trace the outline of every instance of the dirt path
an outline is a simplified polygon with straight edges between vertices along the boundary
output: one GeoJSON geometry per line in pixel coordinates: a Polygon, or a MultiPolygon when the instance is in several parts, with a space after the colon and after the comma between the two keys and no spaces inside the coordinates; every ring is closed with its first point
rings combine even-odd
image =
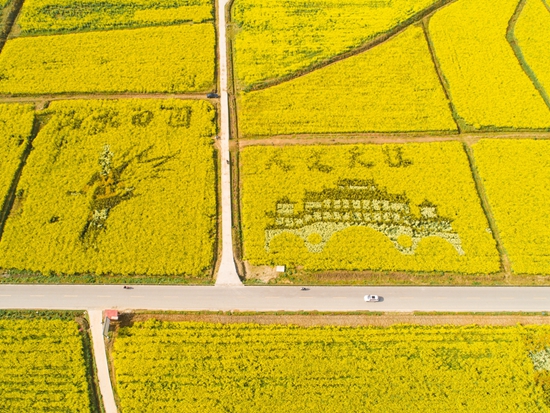
{"type": "Polygon", "coordinates": [[[254,315],[202,314],[135,314],[130,313],[121,315],[121,325],[129,325],[134,322],[147,320],[153,318],[165,321],[176,321],[203,322],[229,324],[239,323],[276,324],[290,324],[304,326],[334,325],[339,326],[381,326],[385,327],[397,324],[436,325],[470,325],[474,324],[486,326],[492,325],[499,326],[514,326],[518,324],[527,325],[534,324],[539,325],[550,324],[550,317],[541,315],[483,315],[467,314],[445,315],[416,315],[412,313],[378,314],[361,314],[353,315],[341,314],[320,315],[310,314],[254,315]]]}
{"type": "Polygon", "coordinates": [[[270,146],[303,145],[336,144],[352,144],[373,143],[377,144],[392,143],[409,143],[413,142],[424,143],[428,142],[463,141],[470,145],[475,143],[481,139],[550,139],[550,132],[502,132],[455,134],[444,134],[440,135],[434,134],[398,133],[394,134],[380,133],[367,133],[310,135],[306,134],[300,135],[280,135],[268,138],[248,139],[239,138],[238,145],[241,148],[249,146],[270,146]]]}

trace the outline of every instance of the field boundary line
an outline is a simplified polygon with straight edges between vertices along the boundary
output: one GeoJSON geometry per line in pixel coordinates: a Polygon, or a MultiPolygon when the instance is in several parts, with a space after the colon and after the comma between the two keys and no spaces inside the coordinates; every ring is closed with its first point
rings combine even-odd
{"type": "Polygon", "coordinates": [[[42,126],[38,117],[34,114],[33,126],[30,135],[27,140],[25,149],[23,152],[19,161],[19,165],[14,174],[8,192],[0,206],[0,240],[2,239],[3,233],[9,216],[15,202],[17,188],[29,155],[33,148],[33,142],[40,130],[42,126]]]}
{"type": "Polygon", "coordinates": [[[4,27],[0,36],[0,54],[8,40],[9,40],[12,30],[23,6],[24,0],[14,0],[6,7],[10,8],[6,17],[4,27]]]}
{"type": "Polygon", "coordinates": [[[433,44],[431,37],[429,33],[429,17],[425,17],[422,21],[422,27],[432,61],[433,61],[434,67],[445,96],[448,101],[449,108],[459,133],[463,133],[464,129],[464,122],[459,115],[457,110],[453,102],[449,82],[445,77],[443,71],[440,66],[440,63],[436,56],[433,44]]]}
{"type": "Polygon", "coordinates": [[[527,75],[543,99],[549,110],[550,108],[550,96],[537,78],[536,74],[529,65],[525,58],[522,50],[515,35],[515,30],[517,22],[520,17],[527,2],[527,0],[520,0],[516,9],[508,24],[506,35],[506,38],[512,49],[516,58],[525,74],[527,75]]]}
{"type": "Polygon", "coordinates": [[[325,60],[293,73],[292,74],[266,80],[262,82],[242,88],[243,91],[248,92],[263,90],[304,76],[317,70],[354,56],[365,52],[397,36],[411,26],[419,22],[457,0],[440,0],[435,3],[420,11],[402,22],[391,28],[387,31],[376,36],[372,39],[361,45],[351,50],[333,56],[325,60]]]}
{"type": "Polygon", "coordinates": [[[159,93],[84,93],[64,94],[48,94],[26,95],[0,95],[0,103],[24,103],[41,101],[45,101],[49,102],[63,100],[98,100],[105,99],[109,100],[128,99],[174,99],[197,100],[204,100],[215,101],[218,99],[211,99],[207,98],[208,91],[203,93],[189,94],[159,93]]]}
{"type": "Polygon", "coordinates": [[[512,276],[511,264],[498,229],[490,203],[488,199],[482,179],[477,168],[474,151],[468,142],[463,141],[463,146],[468,159],[471,172],[481,204],[483,210],[487,219],[488,224],[496,244],[501,260],[501,268],[507,277],[512,276]]]}

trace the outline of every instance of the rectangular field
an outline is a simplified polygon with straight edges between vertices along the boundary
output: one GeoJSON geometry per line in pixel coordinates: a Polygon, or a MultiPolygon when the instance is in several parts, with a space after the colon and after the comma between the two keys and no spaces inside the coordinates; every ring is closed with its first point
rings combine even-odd
{"type": "Polygon", "coordinates": [[[86,359],[92,356],[85,353],[81,328],[77,322],[65,320],[49,320],[37,318],[20,320],[3,318],[0,314],[0,378],[0,411],[5,412],[16,413],[31,412],[35,413],[46,412],[99,413],[98,408],[91,401],[89,384],[94,380],[87,377],[86,359]]]}
{"type": "Polygon", "coordinates": [[[387,328],[365,327],[304,327],[275,325],[166,322],[150,320],[120,330],[114,344],[114,364],[117,390],[123,413],[251,412],[332,412],[336,413],[375,412],[393,413],[504,412],[525,413],[548,412],[541,387],[536,384],[535,373],[548,376],[548,371],[536,372],[530,356],[549,342],[532,338],[548,336],[548,327],[484,327],[422,326],[400,325],[387,328]]]}
{"type": "Polygon", "coordinates": [[[216,193],[214,155],[211,137],[216,133],[214,108],[207,101],[163,100],[149,100],[56,101],[40,115],[48,121],[33,142],[34,149],[28,159],[17,189],[17,198],[8,218],[0,246],[0,268],[27,270],[44,274],[115,274],[208,276],[211,272],[216,229],[216,193]]]}
{"type": "Polygon", "coordinates": [[[177,26],[144,28],[132,30],[106,31],[49,36],[25,37],[8,40],[0,56],[0,94],[12,94],[19,95],[73,93],[159,92],[184,93],[207,92],[214,89],[215,69],[215,35],[213,25],[209,23],[177,26]]]}
{"type": "Polygon", "coordinates": [[[550,198],[550,140],[500,140],[480,140],[474,147],[476,164],[483,182],[496,224],[505,249],[511,262],[513,272],[523,274],[550,274],[550,219],[548,198],[550,198]]]}
{"type": "Polygon", "coordinates": [[[302,266],[307,270],[370,270],[471,273],[490,273],[499,271],[499,254],[476,190],[466,153],[459,142],[389,145],[293,146],[278,147],[256,146],[246,147],[241,153],[241,207],[244,259],[253,265],[275,265],[302,266]]]}
{"type": "Polygon", "coordinates": [[[209,0],[167,0],[160,2],[156,0],[81,0],[77,2],[73,0],[25,0],[17,21],[16,35],[56,34],[66,32],[129,28],[158,25],[169,25],[189,22],[200,23],[214,19],[213,12],[213,2],[209,0]]]}
{"type": "Polygon", "coordinates": [[[0,212],[4,208],[4,203],[15,174],[20,165],[22,156],[27,147],[33,127],[34,119],[34,109],[32,105],[9,104],[0,104],[0,212]]]}

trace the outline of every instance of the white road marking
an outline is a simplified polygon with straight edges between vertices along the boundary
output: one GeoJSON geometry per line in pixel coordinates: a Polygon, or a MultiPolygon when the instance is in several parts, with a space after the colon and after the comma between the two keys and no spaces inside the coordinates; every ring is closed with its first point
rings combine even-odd
{"type": "Polygon", "coordinates": [[[546,300],[549,298],[547,297],[535,297],[532,299],[541,300],[546,300]]]}
{"type": "Polygon", "coordinates": [[[64,295],[64,297],[78,297],[78,295],[64,295]]]}
{"type": "Polygon", "coordinates": [[[11,297],[11,295],[0,295],[0,297],[11,297]]]}
{"type": "Polygon", "coordinates": [[[178,296],[163,296],[163,298],[178,298],[178,296]]]}
{"type": "Polygon", "coordinates": [[[481,299],[481,297],[466,297],[467,300],[476,300],[481,299]]]}

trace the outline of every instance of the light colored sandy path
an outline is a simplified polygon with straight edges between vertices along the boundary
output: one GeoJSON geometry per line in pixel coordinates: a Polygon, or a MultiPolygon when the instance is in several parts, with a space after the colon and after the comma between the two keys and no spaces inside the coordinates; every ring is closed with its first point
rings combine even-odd
{"type": "Polygon", "coordinates": [[[106,413],[117,413],[117,408],[111,384],[104,339],[103,335],[102,310],[88,310],[92,335],[93,348],[99,386],[102,397],[104,407],[106,413]]]}
{"type": "Polygon", "coordinates": [[[222,220],[222,255],[216,279],[216,286],[242,286],[236,268],[233,255],[232,222],[231,181],[231,176],[229,142],[230,136],[228,90],[228,67],[227,52],[226,29],[226,6],[229,0],[218,0],[217,6],[218,20],[219,77],[220,89],[220,108],[219,112],[220,120],[221,171],[221,198],[222,220]]]}

